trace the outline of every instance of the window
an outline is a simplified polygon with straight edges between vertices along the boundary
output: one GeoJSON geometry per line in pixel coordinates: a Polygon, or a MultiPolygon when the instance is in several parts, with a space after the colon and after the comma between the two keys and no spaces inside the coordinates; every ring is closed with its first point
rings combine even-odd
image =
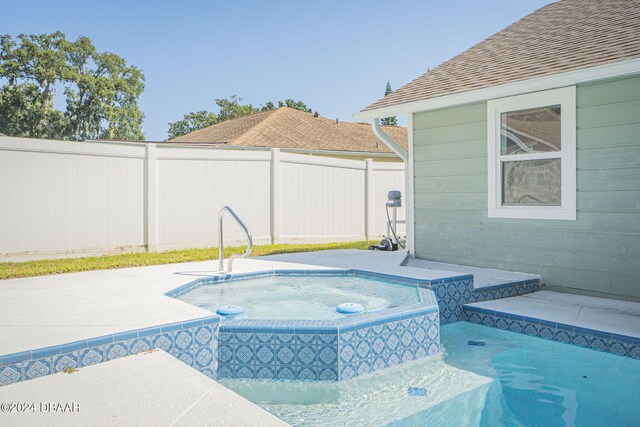
{"type": "Polygon", "coordinates": [[[488,218],[519,218],[576,220],[576,88],[572,87],[557,89],[492,100],[487,103],[488,121],[488,218]]]}
{"type": "Polygon", "coordinates": [[[576,94],[575,86],[488,101],[488,217],[493,218],[520,218],[576,220],[576,94]]]}

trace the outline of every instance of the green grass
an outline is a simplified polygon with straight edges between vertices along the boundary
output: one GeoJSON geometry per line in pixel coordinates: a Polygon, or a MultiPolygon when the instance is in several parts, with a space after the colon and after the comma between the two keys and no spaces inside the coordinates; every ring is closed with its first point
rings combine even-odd
{"type": "MultiPolygon", "coordinates": [[[[18,262],[0,262],[0,279],[7,279],[86,271],[133,267],[197,261],[217,260],[218,248],[176,250],[161,252],[132,253],[104,256],[18,262]]],[[[359,241],[353,242],[318,244],[282,244],[254,246],[252,256],[318,251],[336,249],[366,249],[375,242],[359,241]]],[[[225,248],[225,259],[234,254],[243,254],[247,246],[225,248]]]]}

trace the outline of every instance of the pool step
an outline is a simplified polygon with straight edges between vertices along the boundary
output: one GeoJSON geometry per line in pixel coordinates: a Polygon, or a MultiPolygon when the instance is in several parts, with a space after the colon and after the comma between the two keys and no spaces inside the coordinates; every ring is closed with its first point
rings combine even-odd
{"type": "Polygon", "coordinates": [[[624,356],[640,359],[640,303],[549,291],[539,291],[530,294],[494,300],[464,304],[461,320],[583,347],[624,356]]]}

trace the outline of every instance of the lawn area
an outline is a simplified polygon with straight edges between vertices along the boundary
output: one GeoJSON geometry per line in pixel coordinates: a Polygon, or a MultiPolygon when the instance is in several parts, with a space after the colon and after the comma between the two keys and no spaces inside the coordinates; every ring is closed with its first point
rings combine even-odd
{"type": "MultiPolygon", "coordinates": [[[[115,255],[20,262],[0,262],[0,279],[5,279],[37,276],[85,271],[155,265],[197,261],[216,260],[218,256],[217,248],[202,248],[156,252],[130,253],[115,255]]],[[[282,244],[255,246],[252,251],[252,256],[257,256],[287,253],[306,252],[336,249],[367,249],[374,241],[358,241],[356,242],[347,242],[320,244],[282,244]]],[[[234,254],[243,254],[247,246],[225,248],[225,259],[234,254]]]]}

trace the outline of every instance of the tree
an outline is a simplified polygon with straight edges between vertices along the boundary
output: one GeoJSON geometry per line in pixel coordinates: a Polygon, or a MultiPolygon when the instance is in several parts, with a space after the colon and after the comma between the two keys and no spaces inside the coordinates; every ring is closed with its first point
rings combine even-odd
{"type": "Polygon", "coordinates": [[[275,106],[274,102],[270,101],[264,104],[266,105],[262,106],[261,105],[260,111],[268,111],[278,108],[280,108],[275,106]]]}
{"type": "Polygon", "coordinates": [[[42,96],[37,85],[32,83],[24,83],[15,85],[7,85],[0,90],[0,129],[5,135],[63,139],[69,122],[62,112],[54,109],[52,99],[42,100],[42,96]]]}
{"type": "Polygon", "coordinates": [[[213,113],[206,111],[199,111],[186,114],[183,119],[169,124],[168,139],[172,139],[212,125],[217,123],[217,116],[213,113]]]}
{"type": "Polygon", "coordinates": [[[172,139],[212,125],[228,120],[253,114],[260,111],[250,104],[242,105],[241,103],[242,99],[233,94],[229,99],[223,98],[214,100],[220,110],[218,114],[204,110],[185,114],[181,120],[175,122],[169,123],[168,139],[172,139]]]}
{"type": "Polygon", "coordinates": [[[169,124],[168,139],[172,139],[209,126],[229,120],[279,108],[284,106],[306,112],[310,113],[313,111],[303,102],[290,99],[283,101],[277,101],[278,108],[274,102],[270,101],[259,107],[255,107],[251,104],[242,104],[242,99],[236,95],[230,96],[232,97],[216,99],[215,102],[219,110],[217,114],[207,111],[192,112],[183,116],[183,119],[169,124]]]}
{"type": "MultiPolygon", "coordinates": [[[[391,116],[393,117],[389,117],[381,119],[381,124],[384,125],[393,126],[397,126],[397,117],[395,116],[391,116]]],[[[391,87],[390,83],[388,80],[385,90],[385,97],[392,93],[393,91],[391,87]]]]}
{"type": "Polygon", "coordinates": [[[284,101],[278,101],[279,107],[285,106],[291,108],[299,110],[305,112],[311,113],[312,109],[308,108],[302,101],[297,101],[297,102],[291,99],[288,99],[283,102],[284,101]]]}
{"type": "Polygon", "coordinates": [[[61,114],[55,111],[53,105],[56,84],[65,78],[66,66],[65,50],[67,43],[63,33],[57,32],[51,34],[35,35],[19,35],[15,41],[8,35],[0,36],[0,78],[6,82],[0,90],[0,131],[8,135],[46,138],[55,137],[63,133],[66,123],[61,114]]]}
{"type": "Polygon", "coordinates": [[[218,118],[218,122],[220,122],[250,115],[260,111],[261,110],[255,108],[252,104],[241,104],[242,99],[236,95],[232,95],[229,100],[224,98],[220,99],[216,99],[215,102],[219,108],[218,118]]]}
{"type": "Polygon", "coordinates": [[[138,107],[137,100],[144,90],[144,77],[140,70],[133,66],[128,66],[123,58],[110,52],[98,53],[89,38],[81,37],[70,46],[68,50],[69,79],[76,84],[66,88],[67,102],[67,114],[70,120],[70,129],[74,139],[99,139],[140,140],[144,139],[141,129],[144,116],[138,107]]]}
{"type": "Polygon", "coordinates": [[[0,131],[15,136],[80,140],[104,138],[109,139],[128,139],[139,140],[144,138],[141,130],[144,117],[138,106],[138,99],[144,89],[144,77],[141,71],[133,66],[129,66],[124,59],[112,53],[98,53],[88,37],[80,37],[74,42],[68,41],[63,33],[57,32],[51,34],[33,35],[19,35],[15,40],[8,35],[0,36],[0,81],[5,83],[0,89],[0,131]],[[54,109],[55,88],[63,88],[66,99],[66,108],[64,112],[54,109]]]}
{"type": "Polygon", "coordinates": [[[312,113],[312,109],[307,107],[305,103],[301,101],[295,101],[292,99],[287,99],[284,101],[277,101],[278,106],[276,107],[274,102],[270,101],[261,106],[260,111],[267,111],[282,107],[286,107],[298,110],[305,112],[312,113]]]}

